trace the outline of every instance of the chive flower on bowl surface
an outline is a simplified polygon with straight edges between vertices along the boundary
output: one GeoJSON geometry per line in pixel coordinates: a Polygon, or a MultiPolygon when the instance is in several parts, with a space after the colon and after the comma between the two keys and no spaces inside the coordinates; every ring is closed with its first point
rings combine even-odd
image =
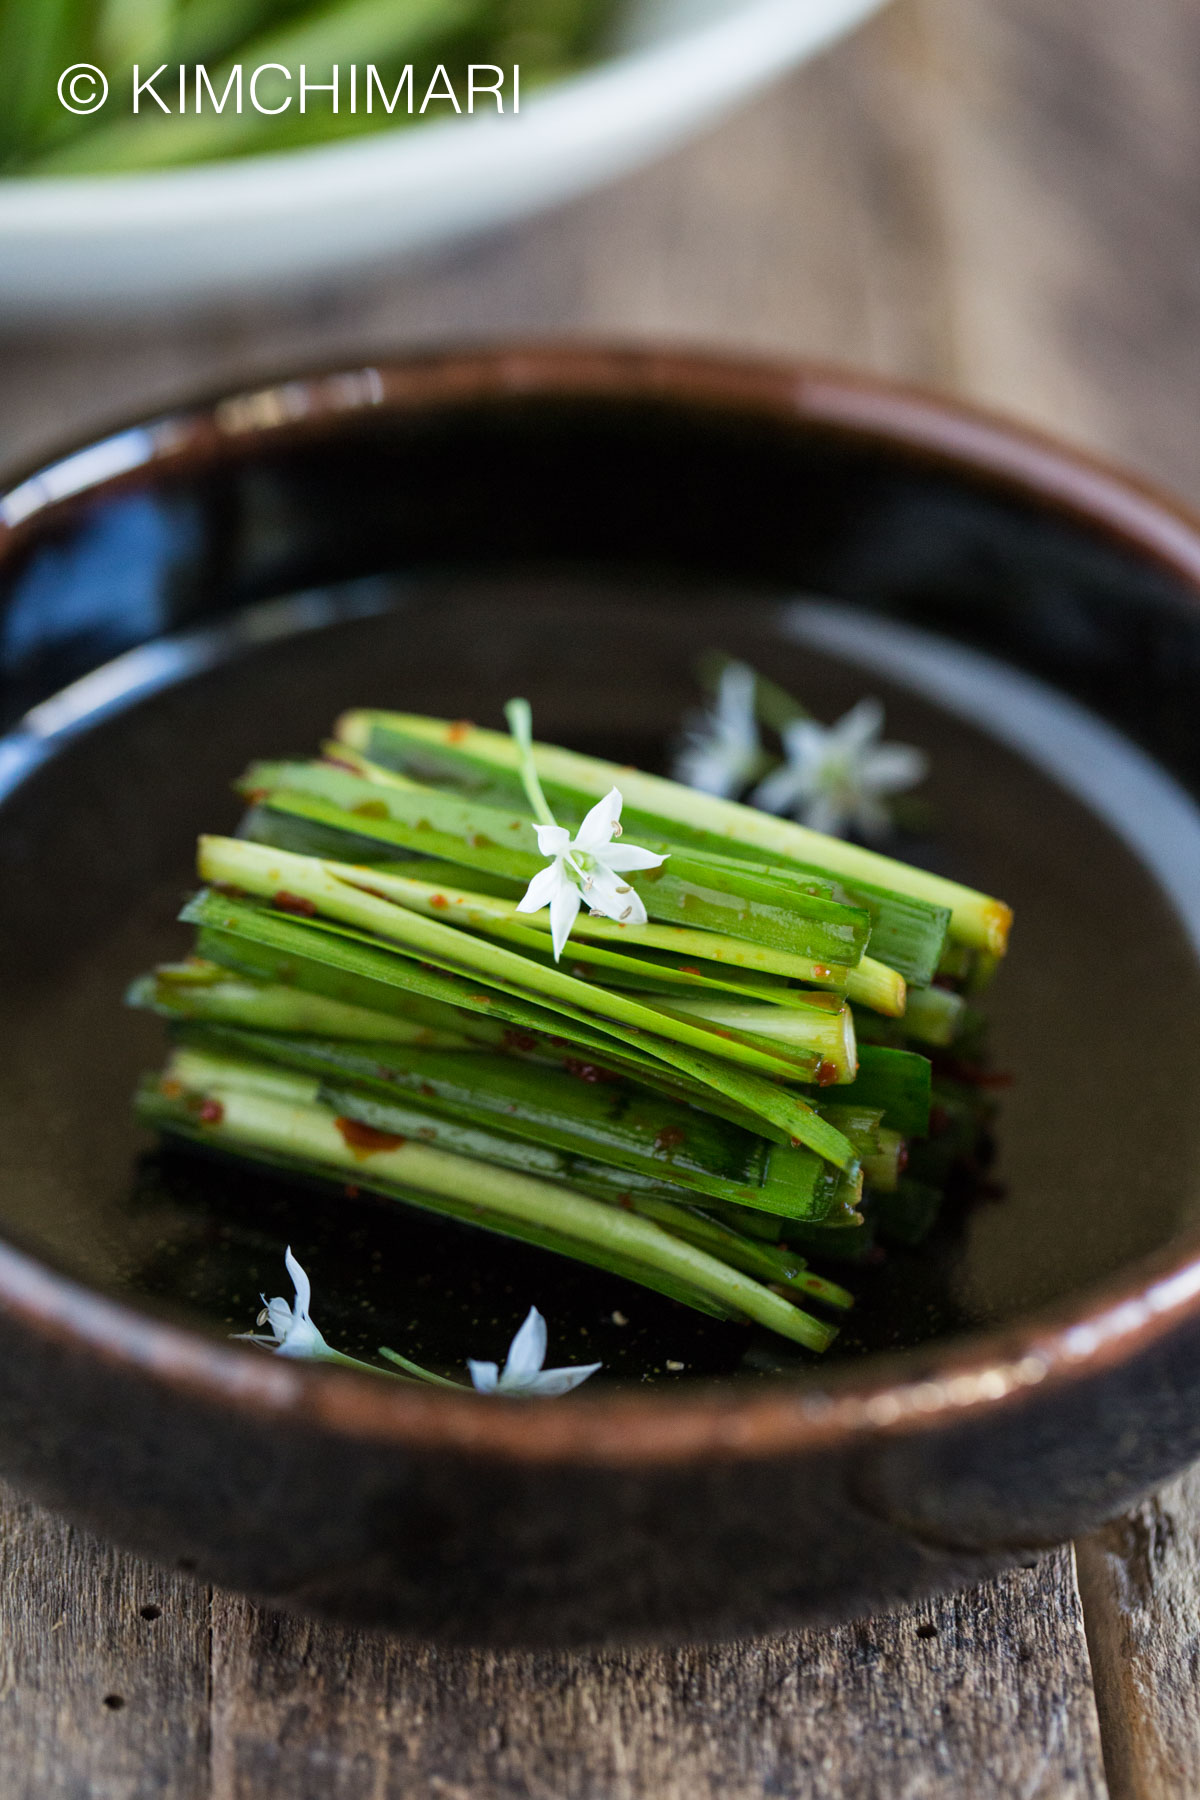
{"type": "Polygon", "coordinates": [[[289,1247],[285,1251],[285,1265],[294,1287],[293,1303],[278,1295],[269,1301],[262,1295],[263,1309],[256,1321],[257,1325],[270,1324],[271,1335],[250,1333],[242,1334],[246,1340],[267,1346],[283,1357],[338,1360],[338,1354],[332,1350],[310,1317],[311,1285],[308,1275],[289,1247]]]}
{"type": "Polygon", "coordinates": [[[714,655],[706,659],[701,678],[714,690],[709,708],[687,720],[672,766],[675,779],[701,792],[725,799],[742,798],[758,810],[793,819],[810,829],[838,838],[853,835],[873,843],[885,837],[894,825],[892,801],[925,778],[929,765],[925,753],[912,746],[881,741],[885,713],[877,698],[863,698],[831,726],[821,724],[793,696],[742,662],[714,655]],[[764,746],[759,727],[766,727],[779,741],[783,758],[777,761],[764,746]]]}
{"type": "Polygon", "coordinates": [[[676,756],[674,772],[677,779],[698,790],[722,798],[735,799],[752,783],[768,760],[761,742],[755,709],[756,675],[747,665],[733,660],[722,668],[712,706],[685,723],[683,742],[676,756]]]}
{"type": "Polygon", "coordinates": [[[548,1370],[544,1368],[548,1339],[546,1322],[535,1307],[531,1307],[528,1315],[511,1342],[503,1370],[495,1363],[470,1359],[467,1366],[476,1391],[511,1396],[535,1396],[554,1397],[570,1392],[602,1367],[600,1363],[548,1370]]]}
{"type": "MultiPolygon", "coordinates": [[[[271,1333],[236,1334],[241,1340],[259,1344],[284,1357],[324,1361],[361,1368],[396,1379],[413,1380],[469,1391],[465,1384],[438,1375],[386,1348],[379,1352],[405,1373],[380,1368],[334,1350],[310,1318],[311,1281],[289,1246],[285,1252],[285,1265],[294,1285],[294,1300],[290,1303],[280,1296],[265,1300],[256,1325],[270,1324],[271,1333]]],[[[567,1368],[544,1369],[548,1338],[546,1322],[536,1307],[532,1308],[510,1343],[503,1371],[493,1362],[468,1359],[467,1366],[474,1392],[512,1397],[557,1397],[572,1391],[603,1367],[600,1362],[567,1368]]]]}
{"type": "Polygon", "coordinates": [[[835,724],[827,728],[810,719],[799,719],[783,726],[781,734],[786,759],[752,792],[751,803],[765,811],[793,817],[810,829],[838,837],[850,830],[874,841],[888,832],[892,823],[885,801],[919,782],[928,771],[928,759],[917,747],[880,741],[885,713],[878,699],[862,699],[835,724]]]}

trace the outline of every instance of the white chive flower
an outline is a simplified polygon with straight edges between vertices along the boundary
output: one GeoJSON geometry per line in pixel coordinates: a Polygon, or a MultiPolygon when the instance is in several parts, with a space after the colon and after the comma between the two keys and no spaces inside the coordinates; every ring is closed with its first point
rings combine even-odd
{"type": "Polygon", "coordinates": [[[809,719],[788,723],[781,732],[786,760],[768,775],[750,797],[751,804],[769,812],[791,816],[812,829],[837,837],[853,829],[870,840],[884,836],[893,823],[885,799],[917,784],[928,771],[928,759],[921,750],[907,745],[880,742],[885,713],[878,700],[865,698],[828,729],[809,719]]]}
{"type": "Polygon", "coordinates": [[[729,662],[722,671],[715,699],[710,709],[694,716],[685,726],[684,738],[674,762],[674,778],[697,790],[724,798],[736,798],[757,774],[765,760],[755,715],[756,676],[745,663],[729,662]]]}
{"type": "Polygon", "coordinates": [[[293,1283],[296,1295],[292,1304],[282,1297],[274,1297],[268,1302],[263,1295],[263,1310],[256,1323],[270,1325],[272,1336],[251,1333],[241,1334],[249,1341],[267,1345],[279,1355],[296,1358],[338,1359],[338,1353],[333,1351],[309,1316],[311,1284],[305,1271],[288,1247],[285,1252],[285,1265],[293,1283]]]}
{"type": "Polygon", "coordinates": [[[516,910],[530,914],[549,906],[551,931],[555,960],[560,958],[581,905],[586,902],[592,912],[623,923],[644,924],[648,917],[641,899],[623,877],[630,872],[660,867],[665,857],[640,847],[611,842],[621,835],[622,796],[615,786],[585,817],[573,840],[566,829],[556,824],[536,824],[539,852],[552,861],[532,878],[516,910]]]}
{"type": "MultiPolygon", "coordinates": [[[[433,1373],[387,1350],[380,1352],[403,1367],[403,1376],[350,1357],[331,1348],[309,1316],[311,1289],[310,1278],[288,1247],[284,1261],[296,1292],[292,1304],[282,1297],[265,1300],[256,1324],[270,1324],[271,1336],[260,1332],[238,1334],[243,1340],[266,1346],[278,1355],[327,1361],[407,1381],[418,1380],[463,1391],[466,1384],[433,1373]]],[[[473,1389],[482,1394],[554,1397],[570,1392],[602,1367],[601,1362],[571,1368],[544,1370],[548,1328],[538,1310],[533,1307],[511,1342],[503,1372],[495,1363],[467,1360],[473,1389]]]]}
{"type": "Polygon", "coordinates": [[[468,1360],[468,1368],[474,1388],[480,1393],[527,1397],[531,1396],[554,1397],[570,1392],[602,1367],[601,1363],[558,1369],[544,1369],[547,1346],[547,1326],[537,1307],[531,1307],[528,1315],[511,1342],[502,1372],[494,1362],[468,1360]]]}

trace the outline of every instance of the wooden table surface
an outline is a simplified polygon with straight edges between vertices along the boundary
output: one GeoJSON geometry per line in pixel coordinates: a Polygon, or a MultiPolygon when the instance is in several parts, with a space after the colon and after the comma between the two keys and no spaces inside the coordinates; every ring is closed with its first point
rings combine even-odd
{"type": "MultiPolygon", "coordinates": [[[[1184,0],[895,0],[890,13],[669,161],[585,202],[425,267],[203,321],[155,321],[135,329],[0,335],[0,459],[10,466],[121,415],[283,367],[467,338],[592,333],[826,356],[978,397],[1123,460],[1200,500],[1200,8],[1184,0]]],[[[1101,1532],[967,1594],[844,1628],[714,1648],[589,1655],[446,1655],[283,1617],[101,1545],[13,1496],[0,1494],[0,1800],[402,1800],[748,1800],[761,1795],[847,1800],[1193,1800],[1200,1792],[1200,1470],[1101,1532]]]]}

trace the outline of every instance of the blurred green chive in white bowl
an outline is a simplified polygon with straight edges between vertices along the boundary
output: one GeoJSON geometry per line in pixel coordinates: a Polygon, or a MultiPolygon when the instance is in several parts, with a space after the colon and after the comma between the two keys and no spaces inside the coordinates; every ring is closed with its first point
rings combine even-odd
{"type": "Polygon", "coordinates": [[[54,0],[0,0],[0,174],[54,174],[130,172],[329,142],[485,106],[513,112],[523,83],[529,90],[584,65],[597,53],[616,9],[610,0],[282,0],[106,0],[94,7],[63,7],[54,0]]]}

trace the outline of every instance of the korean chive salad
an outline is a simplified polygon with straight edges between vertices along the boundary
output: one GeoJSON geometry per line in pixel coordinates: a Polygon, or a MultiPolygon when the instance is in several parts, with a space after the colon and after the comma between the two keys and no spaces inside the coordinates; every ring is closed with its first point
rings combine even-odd
{"type": "Polygon", "coordinates": [[[200,839],[200,889],[180,916],[195,929],[194,954],[138,980],[130,1000],[167,1018],[173,1046],[164,1072],[144,1081],[136,1104],[146,1124],[246,1161],[393,1200],[574,1257],[722,1319],[752,1323],[817,1352],[828,1347],[853,1296],[821,1269],[855,1260],[872,1241],[915,1243],[932,1223],[952,1168],[985,1123],[979,1089],[960,1077],[978,1058],[982,1022],[973,1005],[1005,951],[1011,916],[1002,902],[861,847],[674,782],[534,741],[526,703],[509,703],[509,733],[379,710],[347,713],[319,759],[255,763],[238,784],[250,807],[237,836],[200,839]]]}

